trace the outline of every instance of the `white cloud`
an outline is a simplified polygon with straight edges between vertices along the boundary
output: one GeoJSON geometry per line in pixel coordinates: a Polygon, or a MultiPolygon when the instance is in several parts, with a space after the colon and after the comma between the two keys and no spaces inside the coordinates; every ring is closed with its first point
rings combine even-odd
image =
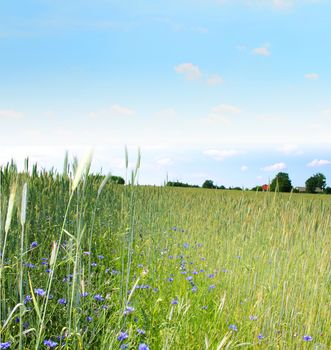
{"type": "Polygon", "coordinates": [[[280,9],[284,9],[292,7],[294,4],[294,0],[272,0],[272,3],[273,7],[280,9]]]}
{"type": "Polygon", "coordinates": [[[173,164],[173,162],[171,158],[161,158],[157,160],[156,163],[156,164],[164,166],[168,166],[173,164]]]}
{"type": "Polygon", "coordinates": [[[316,80],[320,77],[319,74],[315,73],[308,73],[304,75],[305,78],[309,80],[316,80]]]}
{"type": "Polygon", "coordinates": [[[297,145],[293,144],[285,144],[277,150],[286,155],[299,155],[303,154],[303,151],[299,149],[299,147],[297,145]]]}
{"type": "Polygon", "coordinates": [[[241,113],[241,109],[235,106],[231,105],[222,104],[213,108],[210,114],[207,119],[210,121],[215,122],[219,122],[228,123],[230,119],[231,116],[241,113]]]}
{"type": "Polygon", "coordinates": [[[271,53],[267,45],[261,47],[259,47],[252,49],[252,53],[256,55],[263,56],[270,56],[271,54],[271,53]]]}
{"type": "Polygon", "coordinates": [[[220,161],[230,157],[236,156],[241,153],[237,150],[232,149],[222,150],[214,149],[210,149],[203,152],[205,155],[209,156],[214,159],[220,161]]]}
{"type": "Polygon", "coordinates": [[[208,85],[209,85],[213,86],[222,84],[224,81],[222,77],[216,74],[211,76],[210,76],[206,81],[208,85]]]}
{"type": "Polygon", "coordinates": [[[306,165],[309,167],[317,167],[326,165],[330,165],[331,163],[331,161],[327,160],[317,159],[315,159],[306,165]]]}
{"type": "Polygon", "coordinates": [[[278,171],[286,169],[286,164],[282,162],[278,163],[277,163],[267,166],[264,167],[260,170],[269,171],[278,171]]]}
{"type": "Polygon", "coordinates": [[[248,170],[248,167],[246,165],[242,165],[240,169],[242,172],[243,170],[243,172],[248,170]]]}
{"type": "Polygon", "coordinates": [[[130,116],[134,114],[134,111],[132,109],[122,106],[115,104],[111,106],[111,112],[114,114],[122,116],[130,116]]]}
{"type": "Polygon", "coordinates": [[[175,71],[180,74],[183,74],[186,79],[189,80],[195,80],[200,79],[202,75],[199,67],[198,66],[191,63],[185,63],[178,65],[175,67],[175,71]]]}
{"type": "Polygon", "coordinates": [[[0,110],[0,119],[18,119],[22,117],[23,117],[23,113],[19,112],[15,110],[0,110]]]}

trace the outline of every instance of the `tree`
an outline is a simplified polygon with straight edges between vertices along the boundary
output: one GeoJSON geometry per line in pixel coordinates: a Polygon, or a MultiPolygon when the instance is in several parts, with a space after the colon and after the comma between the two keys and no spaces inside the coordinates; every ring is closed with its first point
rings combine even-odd
{"type": "Polygon", "coordinates": [[[331,187],[326,187],[324,191],[325,194],[331,194],[331,187]]]}
{"type": "Polygon", "coordinates": [[[270,191],[289,192],[292,190],[292,186],[291,181],[288,174],[283,172],[279,172],[272,181],[270,185],[270,191]]]}
{"type": "Polygon", "coordinates": [[[324,190],[326,186],[326,177],[321,173],[317,173],[306,180],[305,184],[306,186],[306,192],[311,193],[316,193],[316,189],[319,188],[322,190],[324,190]]]}
{"type": "Polygon", "coordinates": [[[114,184],[119,184],[123,185],[125,184],[125,180],[122,177],[118,176],[111,176],[110,178],[110,182],[114,184]]]}
{"type": "Polygon", "coordinates": [[[204,184],[203,182],[202,188],[207,188],[212,189],[216,188],[216,187],[213,182],[212,180],[205,180],[204,184]]]}

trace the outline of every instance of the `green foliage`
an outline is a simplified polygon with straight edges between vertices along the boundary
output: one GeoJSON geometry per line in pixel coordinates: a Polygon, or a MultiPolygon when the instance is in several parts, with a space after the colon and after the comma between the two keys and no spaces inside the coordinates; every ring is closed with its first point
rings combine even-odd
{"type": "Polygon", "coordinates": [[[109,178],[110,183],[117,184],[125,185],[123,184],[125,184],[125,180],[122,177],[118,176],[110,176],[110,180],[109,178]]]}
{"type": "Polygon", "coordinates": [[[309,193],[316,193],[318,189],[323,190],[325,189],[326,185],[326,177],[321,173],[316,173],[316,174],[307,179],[305,183],[306,187],[306,191],[309,193]]]}
{"type": "Polygon", "coordinates": [[[270,191],[275,192],[273,191],[284,192],[291,192],[292,188],[291,179],[290,181],[289,176],[288,174],[283,172],[279,172],[272,181],[270,185],[270,191]]]}
{"type": "Polygon", "coordinates": [[[325,194],[331,194],[331,187],[326,187],[324,191],[325,194]]]}
{"type": "Polygon", "coordinates": [[[205,180],[202,186],[202,188],[215,189],[216,187],[213,182],[212,180],[205,180]]]}
{"type": "Polygon", "coordinates": [[[171,182],[172,181],[168,181],[166,184],[166,186],[173,187],[178,187],[193,188],[197,188],[200,186],[196,185],[192,185],[190,184],[177,181],[171,182]]]}

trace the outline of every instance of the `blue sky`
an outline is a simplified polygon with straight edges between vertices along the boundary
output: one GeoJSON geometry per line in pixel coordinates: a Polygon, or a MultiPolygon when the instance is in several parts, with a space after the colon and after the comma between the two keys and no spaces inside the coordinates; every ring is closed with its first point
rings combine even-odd
{"type": "Polygon", "coordinates": [[[141,183],[162,184],[166,178],[199,184],[208,178],[227,186],[251,186],[268,182],[279,170],[288,172],[294,185],[303,185],[307,178],[318,171],[324,173],[331,185],[331,71],[329,62],[331,55],[331,2],[320,0],[190,0],[172,1],[48,0],[12,1],[0,3],[0,165],[13,157],[21,165],[26,155],[46,168],[54,165],[60,169],[65,150],[81,156],[90,147],[94,148],[93,168],[124,175],[124,145],[128,146],[133,164],[138,146],[142,151],[141,183]]]}

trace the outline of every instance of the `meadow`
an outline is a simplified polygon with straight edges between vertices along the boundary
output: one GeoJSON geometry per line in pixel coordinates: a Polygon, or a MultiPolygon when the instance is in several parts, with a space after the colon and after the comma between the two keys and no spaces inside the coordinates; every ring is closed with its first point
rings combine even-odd
{"type": "Polygon", "coordinates": [[[18,174],[14,164],[1,168],[0,239],[1,349],[193,349],[331,349],[331,294],[330,265],[331,230],[331,196],[139,186],[135,185],[139,166],[133,171],[129,185],[114,185],[100,175],[88,175],[89,159],[69,167],[66,163],[63,175],[52,171],[39,171],[35,168],[18,174]]]}

